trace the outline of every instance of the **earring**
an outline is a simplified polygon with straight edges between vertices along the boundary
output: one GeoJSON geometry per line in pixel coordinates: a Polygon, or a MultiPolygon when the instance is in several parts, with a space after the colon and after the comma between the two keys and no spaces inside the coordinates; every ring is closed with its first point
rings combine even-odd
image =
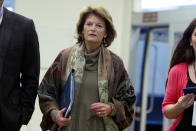
{"type": "Polygon", "coordinates": [[[103,38],[103,43],[106,48],[108,45],[106,42],[106,40],[107,39],[103,38]]]}

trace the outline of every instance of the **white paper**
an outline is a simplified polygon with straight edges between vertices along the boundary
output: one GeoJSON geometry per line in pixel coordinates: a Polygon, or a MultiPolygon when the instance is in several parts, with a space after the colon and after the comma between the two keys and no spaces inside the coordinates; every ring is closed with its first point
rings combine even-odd
{"type": "Polygon", "coordinates": [[[194,101],[193,108],[192,123],[192,126],[196,126],[196,101],[194,101]]]}

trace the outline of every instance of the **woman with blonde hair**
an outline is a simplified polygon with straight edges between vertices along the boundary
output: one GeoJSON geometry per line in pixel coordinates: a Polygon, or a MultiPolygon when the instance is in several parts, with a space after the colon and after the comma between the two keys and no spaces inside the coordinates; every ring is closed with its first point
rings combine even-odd
{"type": "Polygon", "coordinates": [[[124,67],[122,60],[114,53],[106,48],[110,46],[116,35],[116,32],[110,14],[102,7],[88,7],[81,12],[77,27],[77,43],[73,46],[62,51],[59,54],[45,75],[40,85],[39,92],[40,107],[43,114],[43,119],[41,125],[43,130],[56,130],[56,127],[60,127],[59,131],[121,131],[131,124],[133,117],[133,105],[135,101],[135,96],[134,89],[129,79],[127,72],[124,67]],[[64,118],[63,114],[66,110],[65,108],[61,110],[59,108],[59,102],[60,94],[65,83],[68,75],[71,69],[75,69],[75,77],[76,75],[75,84],[75,92],[74,103],[71,114],[68,118],[64,118]]]}

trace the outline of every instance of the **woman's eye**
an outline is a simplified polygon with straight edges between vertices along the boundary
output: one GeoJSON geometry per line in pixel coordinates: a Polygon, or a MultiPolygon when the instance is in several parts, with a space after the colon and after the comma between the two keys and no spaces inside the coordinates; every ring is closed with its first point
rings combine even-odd
{"type": "Polygon", "coordinates": [[[97,27],[102,28],[104,26],[100,25],[97,25],[97,27]]]}
{"type": "Polygon", "coordinates": [[[93,24],[90,23],[85,24],[89,26],[93,24]]]}

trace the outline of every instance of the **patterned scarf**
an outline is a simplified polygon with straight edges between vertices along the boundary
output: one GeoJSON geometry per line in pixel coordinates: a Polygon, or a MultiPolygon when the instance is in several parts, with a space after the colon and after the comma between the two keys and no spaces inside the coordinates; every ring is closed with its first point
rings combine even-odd
{"type": "MultiPolygon", "coordinates": [[[[98,61],[98,85],[100,102],[108,104],[108,81],[110,73],[109,74],[111,67],[111,56],[109,50],[107,50],[103,45],[100,47],[100,51],[98,61]]],[[[76,44],[70,53],[67,64],[66,73],[65,77],[66,77],[67,80],[68,75],[71,70],[71,69],[75,69],[75,81],[81,84],[85,65],[85,60],[84,53],[85,47],[84,49],[84,44],[78,45],[80,44],[76,44]]],[[[107,131],[118,131],[118,128],[116,124],[110,116],[106,116],[108,117],[103,117],[104,122],[106,130],[107,131]]]]}

